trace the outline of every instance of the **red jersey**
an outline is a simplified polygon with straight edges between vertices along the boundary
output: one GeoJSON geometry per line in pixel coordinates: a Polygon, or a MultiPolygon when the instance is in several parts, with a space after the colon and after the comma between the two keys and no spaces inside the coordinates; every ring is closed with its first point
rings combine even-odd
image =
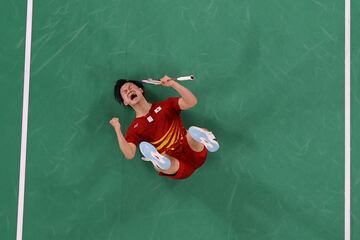
{"type": "Polygon", "coordinates": [[[177,144],[184,136],[185,138],[187,132],[183,125],[182,120],[180,115],[181,111],[180,107],[178,103],[179,99],[178,97],[173,97],[167,99],[167,100],[152,104],[148,114],[142,117],[135,118],[129,127],[126,134],[125,139],[129,142],[133,143],[137,146],[143,141],[149,142],[155,147],[156,147],[159,153],[162,153],[175,150],[177,144]]]}

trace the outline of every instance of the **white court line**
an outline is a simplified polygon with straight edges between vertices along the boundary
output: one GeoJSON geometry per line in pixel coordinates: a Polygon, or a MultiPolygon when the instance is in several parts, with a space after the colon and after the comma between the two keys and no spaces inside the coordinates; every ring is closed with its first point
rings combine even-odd
{"type": "Polygon", "coordinates": [[[17,228],[16,240],[22,240],[23,226],[24,197],[25,187],[26,158],[27,146],[27,139],[28,117],[29,96],[30,76],[31,47],[32,29],[32,20],[33,4],[33,0],[27,0],[27,6],[26,29],[25,52],[24,74],[23,97],[22,125],[21,143],[20,164],[19,182],[18,203],[17,228]]]}
{"type": "Polygon", "coordinates": [[[351,240],[351,117],[351,67],[351,9],[350,0],[345,0],[345,215],[345,240],[351,240]]]}

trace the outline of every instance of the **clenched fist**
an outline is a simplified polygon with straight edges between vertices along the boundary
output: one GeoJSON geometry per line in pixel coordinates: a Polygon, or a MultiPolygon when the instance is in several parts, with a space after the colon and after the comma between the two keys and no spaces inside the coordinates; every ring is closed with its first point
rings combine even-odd
{"type": "Polygon", "coordinates": [[[111,119],[109,123],[115,128],[113,129],[120,129],[121,125],[119,119],[114,117],[114,118],[111,119]]]}

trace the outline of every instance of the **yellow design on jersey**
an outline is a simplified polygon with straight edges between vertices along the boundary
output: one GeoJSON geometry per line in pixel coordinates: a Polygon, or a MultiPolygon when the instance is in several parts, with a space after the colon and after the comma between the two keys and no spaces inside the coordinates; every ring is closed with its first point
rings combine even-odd
{"type": "Polygon", "coordinates": [[[151,144],[153,144],[159,152],[163,152],[161,150],[164,148],[170,147],[173,144],[178,140],[181,134],[181,130],[178,123],[175,120],[171,125],[169,129],[164,136],[160,139],[154,142],[151,142],[151,144]],[[160,145],[156,147],[157,144],[161,144],[160,145]]]}
{"type": "Polygon", "coordinates": [[[171,146],[175,141],[176,137],[177,136],[179,132],[179,128],[178,127],[175,129],[175,133],[171,134],[173,135],[168,135],[170,136],[166,139],[164,141],[157,149],[159,150],[166,146],[167,147],[171,146]],[[171,136],[171,141],[170,139],[171,136]]]}
{"type": "Polygon", "coordinates": [[[173,122],[169,129],[164,135],[162,138],[154,142],[151,142],[151,144],[155,145],[161,143],[167,136],[170,132],[171,131],[175,130],[174,129],[174,126],[175,122],[173,122]]]}

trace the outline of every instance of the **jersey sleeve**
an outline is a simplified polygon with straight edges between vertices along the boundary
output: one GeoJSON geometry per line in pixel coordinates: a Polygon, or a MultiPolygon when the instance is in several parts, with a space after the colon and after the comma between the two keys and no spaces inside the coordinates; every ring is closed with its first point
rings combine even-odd
{"type": "Polygon", "coordinates": [[[135,132],[132,124],[128,129],[126,135],[125,134],[125,139],[127,142],[135,144],[137,147],[140,144],[141,140],[137,133],[136,134],[136,130],[135,132]]]}
{"type": "Polygon", "coordinates": [[[181,111],[181,109],[179,105],[179,97],[171,97],[166,100],[165,101],[168,107],[174,111],[175,112],[179,114],[181,111]]]}

